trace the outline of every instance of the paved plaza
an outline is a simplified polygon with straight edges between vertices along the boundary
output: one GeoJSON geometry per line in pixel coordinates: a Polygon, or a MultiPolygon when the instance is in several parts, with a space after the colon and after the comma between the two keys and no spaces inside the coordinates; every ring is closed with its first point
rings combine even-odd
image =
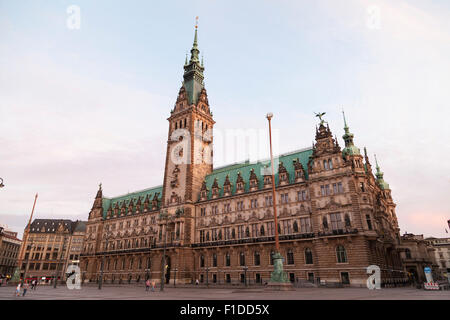
{"type": "Polygon", "coordinates": [[[14,296],[15,286],[0,287],[0,299],[5,300],[89,300],[94,299],[103,300],[211,300],[215,299],[222,300],[313,300],[317,299],[334,300],[450,300],[450,291],[428,291],[412,288],[389,288],[377,290],[369,290],[365,288],[297,288],[293,291],[277,292],[267,291],[262,288],[225,288],[183,287],[168,287],[161,293],[158,288],[153,292],[146,292],[144,286],[116,285],[105,285],[100,291],[96,286],[90,285],[78,290],[70,290],[65,286],[60,286],[56,289],[50,286],[41,286],[34,290],[29,290],[24,298],[14,296]]]}

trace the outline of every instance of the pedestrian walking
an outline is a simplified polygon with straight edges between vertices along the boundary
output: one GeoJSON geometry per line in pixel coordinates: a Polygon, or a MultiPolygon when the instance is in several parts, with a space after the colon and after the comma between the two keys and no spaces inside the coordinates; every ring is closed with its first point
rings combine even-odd
{"type": "Polygon", "coordinates": [[[145,284],[146,284],[146,291],[150,291],[149,290],[151,284],[149,279],[148,278],[145,284]]]}
{"type": "Polygon", "coordinates": [[[199,285],[199,281],[200,280],[196,279],[196,285],[199,285]]]}
{"type": "Polygon", "coordinates": [[[27,283],[26,281],[23,287],[23,292],[22,296],[25,296],[27,291],[29,287],[28,281],[27,283]]]}
{"type": "Polygon", "coordinates": [[[19,282],[16,288],[16,293],[15,291],[16,296],[20,296],[21,286],[21,285],[19,282]]]}
{"type": "Polygon", "coordinates": [[[155,282],[153,279],[151,288],[152,292],[154,292],[155,286],[155,282]]]}

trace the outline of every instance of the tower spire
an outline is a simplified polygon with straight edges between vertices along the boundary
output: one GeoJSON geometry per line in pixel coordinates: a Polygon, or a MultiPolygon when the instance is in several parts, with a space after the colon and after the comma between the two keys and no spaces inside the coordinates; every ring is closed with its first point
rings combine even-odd
{"type": "Polygon", "coordinates": [[[200,52],[198,48],[198,17],[196,17],[195,31],[193,45],[190,51],[191,53],[190,59],[188,62],[186,58],[184,69],[184,86],[187,93],[188,101],[189,104],[196,104],[200,93],[204,87],[204,79],[203,72],[204,70],[203,63],[200,63],[199,56],[200,52]]]}
{"type": "Polygon", "coordinates": [[[376,174],[377,182],[381,189],[386,190],[384,189],[389,189],[389,184],[383,180],[385,179],[383,178],[384,174],[380,169],[377,159],[376,154],[374,154],[375,159],[376,163],[376,174]]]}
{"type": "Polygon", "coordinates": [[[343,138],[345,142],[345,147],[343,150],[343,154],[344,156],[349,155],[360,155],[360,150],[354,145],[353,140],[354,135],[349,131],[349,128],[346,120],[344,111],[342,111],[343,115],[344,123],[344,129],[345,133],[343,136],[343,138]]]}

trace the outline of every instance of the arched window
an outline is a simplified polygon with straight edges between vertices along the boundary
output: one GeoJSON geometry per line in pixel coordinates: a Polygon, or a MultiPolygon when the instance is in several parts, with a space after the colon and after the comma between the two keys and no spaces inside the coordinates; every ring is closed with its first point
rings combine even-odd
{"type": "Polygon", "coordinates": [[[184,128],[186,128],[187,119],[185,117],[184,122],[184,128]]]}
{"type": "Polygon", "coordinates": [[[347,258],[346,251],[345,247],[341,245],[337,246],[336,248],[337,262],[340,263],[345,263],[347,262],[347,258]]]}
{"type": "Polygon", "coordinates": [[[328,164],[327,160],[323,160],[324,169],[327,170],[328,170],[328,164]]]}
{"type": "Polygon", "coordinates": [[[350,227],[351,225],[351,223],[350,218],[348,214],[345,214],[344,218],[345,224],[346,227],[350,227]]]}
{"type": "Polygon", "coordinates": [[[200,258],[200,267],[204,267],[205,263],[204,255],[201,255],[200,258]]]}
{"type": "Polygon", "coordinates": [[[287,264],[294,264],[294,254],[292,249],[289,249],[287,252],[287,264]]]}
{"type": "Polygon", "coordinates": [[[323,220],[323,225],[324,229],[328,229],[328,224],[327,219],[324,215],[323,220]]]}
{"type": "Polygon", "coordinates": [[[260,231],[260,235],[263,236],[265,235],[264,225],[261,225],[260,231]]]}
{"type": "Polygon", "coordinates": [[[247,238],[250,237],[250,233],[248,225],[245,230],[245,235],[247,238]]]}
{"type": "Polygon", "coordinates": [[[240,257],[239,261],[240,259],[240,264],[241,266],[245,266],[245,254],[244,252],[240,252],[240,257]]]}
{"type": "Polygon", "coordinates": [[[293,230],[296,234],[298,231],[298,224],[296,220],[295,220],[293,224],[293,230]]]}
{"type": "Polygon", "coordinates": [[[213,256],[213,267],[217,267],[217,254],[214,253],[213,256]]]}
{"type": "Polygon", "coordinates": [[[254,265],[260,265],[260,253],[257,251],[255,251],[254,254],[254,265]]]}
{"type": "Polygon", "coordinates": [[[306,248],[305,251],[305,264],[313,264],[313,257],[312,252],[310,248],[306,248]]]}
{"type": "Polygon", "coordinates": [[[406,259],[411,259],[412,257],[411,258],[411,253],[410,249],[406,249],[405,252],[406,259]]]}
{"type": "Polygon", "coordinates": [[[270,253],[270,265],[273,265],[274,263],[273,255],[275,254],[275,251],[272,250],[270,253]]]}
{"type": "Polygon", "coordinates": [[[225,262],[226,266],[230,266],[231,262],[230,264],[230,254],[227,252],[225,256],[225,262]]]}
{"type": "Polygon", "coordinates": [[[146,266],[146,268],[149,269],[151,268],[151,260],[149,256],[147,259],[146,266]]]}
{"type": "Polygon", "coordinates": [[[330,158],[328,161],[328,165],[330,170],[333,169],[332,161],[330,158]]]}

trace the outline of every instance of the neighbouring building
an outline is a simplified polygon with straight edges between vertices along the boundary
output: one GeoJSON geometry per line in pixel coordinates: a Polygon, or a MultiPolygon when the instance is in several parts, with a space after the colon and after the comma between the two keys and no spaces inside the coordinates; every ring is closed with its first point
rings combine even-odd
{"type": "Polygon", "coordinates": [[[438,238],[430,237],[425,239],[434,249],[435,260],[437,264],[439,269],[439,276],[446,279],[450,279],[450,238],[438,238]]]}
{"type": "Polygon", "coordinates": [[[426,282],[424,270],[425,267],[430,267],[432,270],[434,280],[438,274],[438,266],[437,266],[434,253],[435,249],[424,239],[423,235],[418,235],[407,233],[401,236],[401,244],[399,249],[405,270],[410,278],[417,283],[422,283],[426,282]]]}
{"type": "Polygon", "coordinates": [[[20,276],[27,279],[37,279],[47,282],[55,278],[61,279],[65,279],[65,271],[70,264],[78,264],[83,245],[86,227],[86,222],[82,221],[74,221],[63,219],[35,219],[32,223],[25,228],[24,234],[22,248],[19,258],[20,276]]]}
{"type": "Polygon", "coordinates": [[[375,175],[365,148],[363,154],[354,143],[354,137],[344,119],[343,149],[326,122],[321,120],[316,128],[313,146],[278,156],[275,180],[279,221],[279,225],[275,227],[272,201],[271,175],[268,169],[269,161],[244,162],[213,169],[212,161],[213,129],[215,123],[203,81],[204,64],[200,62],[196,29],[190,60],[185,62],[183,83],[179,91],[174,108],[170,110],[164,179],[162,185],[114,197],[104,197],[101,184],[89,214],[81,264],[84,281],[97,281],[102,271],[105,282],[122,282],[141,281],[148,277],[158,281],[162,278],[163,247],[166,242],[165,282],[192,283],[197,279],[204,283],[263,283],[269,280],[273,268],[272,255],[275,249],[274,238],[275,228],[279,229],[281,252],[284,257],[285,270],[291,281],[329,282],[355,286],[365,286],[367,278],[366,268],[370,265],[379,265],[383,284],[405,281],[406,277],[399,254],[400,237],[394,202],[390,190],[377,163],[375,175]]]}
{"type": "Polygon", "coordinates": [[[21,244],[21,240],[17,238],[18,233],[8,230],[3,227],[0,227],[0,278],[10,278],[12,277],[17,266],[17,262],[20,248],[21,244]]]}

